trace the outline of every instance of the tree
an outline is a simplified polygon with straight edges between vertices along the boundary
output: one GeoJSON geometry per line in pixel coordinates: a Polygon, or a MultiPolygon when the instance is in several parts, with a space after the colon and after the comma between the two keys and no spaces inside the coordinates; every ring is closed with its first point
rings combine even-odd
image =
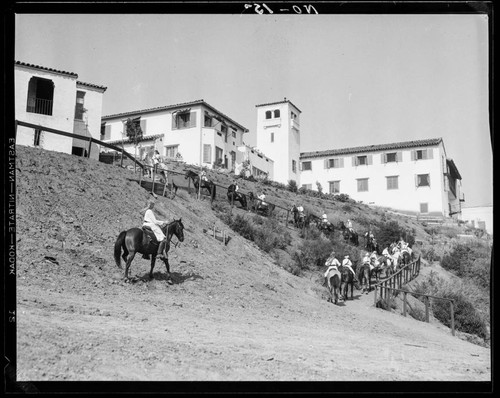
{"type": "MultiPolygon", "coordinates": [[[[137,146],[143,136],[143,132],[141,128],[140,123],[139,121],[128,118],[126,122],[126,135],[129,139],[134,145],[134,158],[138,157],[137,156],[137,146]]],[[[134,166],[135,168],[135,164],[134,162],[134,166]]]]}

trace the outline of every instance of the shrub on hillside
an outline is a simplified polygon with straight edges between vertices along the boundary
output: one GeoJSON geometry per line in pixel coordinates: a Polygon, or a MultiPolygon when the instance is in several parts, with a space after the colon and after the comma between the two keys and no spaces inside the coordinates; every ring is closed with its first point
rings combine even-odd
{"type": "Polygon", "coordinates": [[[478,284],[489,288],[490,284],[491,250],[488,246],[484,246],[480,244],[475,244],[470,243],[466,244],[458,243],[453,246],[449,253],[444,255],[441,262],[441,266],[446,269],[453,272],[458,276],[472,278],[476,280],[478,284]]]}
{"type": "Polygon", "coordinates": [[[415,238],[412,232],[406,230],[402,227],[395,221],[391,221],[383,223],[374,223],[375,227],[378,231],[376,236],[378,244],[383,248],[388,247],[392,243],[399,240],[402,236],[407,243],[409,243],[412,247],[415,242],[415,238]]]}
{"type": "Polygon", "coordinates": [[[317,239],[305,239],[299,246],[299,250],[295,252],[294,257],[295,262],[300,269],[310,269],[313,267],[323,266],[325,262],[332,250],[332,244],[328,239],[322,238],[317,239]]]}
{"type": "MultiPolygon", "coordinates": [[[[483,320],[472,304],[467,299],[464,295],[459,292],[451,292],[446,295],[446,298],[454,299],[454,314],[455,328],[460,331],[467,333],[476,335],[484,339],[488,337],[487,325],[483,320]]],[[[434,316],[442,323],[451,328],[450,306],[449,302],[444,300],[436,300],[433,309],[434,316]]]]}
{"type": "Polygon", "coordinates": [[[297,192],[298,190],[297,184],[295,180],[289,180],[287,186],[287,190],[291,192],[297,192]]]}

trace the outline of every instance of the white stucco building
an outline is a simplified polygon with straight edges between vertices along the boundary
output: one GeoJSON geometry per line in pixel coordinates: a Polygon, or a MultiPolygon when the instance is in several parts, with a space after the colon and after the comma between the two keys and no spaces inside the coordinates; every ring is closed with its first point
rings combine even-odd
{"type": "Polygon", "coordinates": [[[424,140],[309,152],[301,153],[301,185],[306,188],[316,190],[318,182],[325,193],[346,194],[356,200],[364,203],[413,213],[448,217],[458,215],[461,210],[461,177],[453,160],[447,157],[442,138],[424,140]]]}
{"type": "Polygon", "coordinates": [[[299,187],[301,175],[299,167],[300,151],[300,117],[301,111],[290,101],[285,98],[283,101],[256,105],[257,111],[256,140],[256,147],[274,161],[274,176],[273,180],[282,183],[287,184],[289,180],[294,180],[299,187]]]}
{"type": "MultiPolygon", "coordinates": [[[[16,134],[16,143],[21,145],[34,146],[56,151],[83,156],[87,156],[89,145],[89,141],[71,138],[44,131],[42,127],[45,127],[65,132],[99,139],[102,108],[103,94],[108,88],[79,81],[77,73],[62,71],[16,61],[14,66],[15,86],[15,118],[20,121],[41,126],[40,130],[23,126],[18,126],[16,134]]],[[[91,158],[98,159],[98,149],[94,143],[89,153],[91,158]]]]}
{"type": "Polygon", "coordinates": [[[134,145],[126,135],[125,124],[129,118],[142,128],[143,137],[137,148],[137,156],[141,158],[147,152],[149,153],[155,149],[163,156],[174,159],[181,155],[183,161],[190,164],[211,168],[217,163],[229,170],[235,170],[236,166],[245,160],[245,151],[239,151],[238,147],[244,146],[244,134],[249,131],[243,126],[202,100],[105,116],[102,118],[101,131],[101,140],[114,144],[123,144],[126,151],[134,155],[134,145]]]}

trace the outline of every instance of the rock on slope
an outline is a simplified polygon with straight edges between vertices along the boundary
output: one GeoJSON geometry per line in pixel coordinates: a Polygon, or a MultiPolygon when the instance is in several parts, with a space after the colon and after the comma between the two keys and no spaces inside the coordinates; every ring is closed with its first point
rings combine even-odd
{"type": "Polygon", "coordinates": [[[154,280],[148,281],[149,261],[136,257],[131,267],[131,275],[138,277],[135,283],[123,283],[123,271],[114,264],[113,247],[118,232],[141,224],[140,210],[151,196],[135,182],[133,173],[118,167],[59,153],[18,146],[16,163],[17,197],[17,380],[159,380],[163,381],[216,380],[275,380],[376,380],[491,381],[490,350],[456,339],[440,328],[373,308],[373,296],[362,296],[356,291],[354,300],[338,307],[323,300],[324,290],[311,280],[295,276],[281,269],[252,243],[230,232],[233,238],[227,247],[203,232],[203,228],[227,228],[215,217],[207,200],[198,201],[182,190],[174,200],[159,197],[156,209],[161,218],[183,218],[186,240],[171,251],[170,260],[174,284],[166,283],[164,266],[157,261],[154,280]]]}

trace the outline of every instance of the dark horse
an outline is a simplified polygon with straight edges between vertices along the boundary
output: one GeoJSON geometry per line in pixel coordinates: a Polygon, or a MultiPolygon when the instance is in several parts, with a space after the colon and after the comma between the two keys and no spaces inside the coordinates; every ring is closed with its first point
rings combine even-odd
{"type": "Polygon", "coordinates": [[[379,255],[381,254],[379,246],[375,238],[371,237],[370,236],[365,234],[365,237],[366,243],[365,247],[370,253],[374,251],[379,255]]]}
{"type": "MultiPolygon", "coordinates": [[[[216,185],[212,181],[206,180],[202,180],[201,183],[201,188],[203,188],[207,189],[210,194],[211,200],[212,202],[215,198],[216,194],[216,185]]],[[[187,170],[185,175],[185,179],[192,178],[190,179],[192,180],[197,193],[200,186],[199,185],[200,178],[198,174],[191,170],[187,170]]]]}
{"type": "Polygon", "coordinates": [[[366,263],[361,263],[363,264],[358,265],[356,272],[357,275],[356,275],[360,285],[362,292],[369,293],[371,290],[371,276],[370,265],[366,263]]]}
{"type": "Polygon", "coordinates": [[[246,195],[242,193],[235,191],[235,184],[231,184],[228,188],[227,195],[229,202],[229,203],[233,204],[238,201],[243,209],[247,209],[247,202],[246,195]]]}
{"type": "Polygon", "coordinates": [[[329,293],[328,303],[329,302],[333,302],[336,304],[338,303],[340,287],[341,285],[341,275],[339,271],[334,270],[330,270],[326,277],[327,285],[329,293]]]}
{"type": "Polygon", "coordinates": [[[333,224],[327,221],[328,222],[325,222],[320,218],[316,216],[312,216],[314,217],[314,222],[315,222],[318,229],[328,234],[329,233],[334,233],[335,229],[333,224]]]}
{"type": "Polygon", "coordinates": [[[340,228],[342,231],[343,236],[345,241],[347,242],[351,242],[353,244],[357,246],[359,245],[359,241],[358,234],[353,230],[348,229],[345,225],[343,221],[340,221],[340,228]]]}
{"type": "MultiPolygon", "coordinates": [[[[122,231],[119,235],[115,243],[114,250],[114,254],[116,265],[122,269],[120,255],[123,249],[122,257],[126,264],[124,277],[128,279],[129,269],[132,261],[137,253],[147,254],[151,255],[151,267],[149,275],[151,280],[153,277],[153,271],[156,259],[158,246],[158,242],[154,234],[150,228],[144,227],[143,229],[139,228],[133,228],[126,231],[122,231]]],[[[181,219],[170,222],[161,228],[167,239],[165,247],[165,252],[166,256],[163,260],[167,270],[168,277],[170,280],[170,269],[168,259],[168,252],[170,248],[170,242],[174,234],[181,243],[184,239],[184,226],[181,219]]]]}
{"type": "MultiPolygon", "coordinates": [[[[339,270],[341,274],[341,279],[340,294],[345,302],[348,298],[348,294],[349,288],[350,286],[351,296],[351,300],[353,300],[353,291],[355,282],[354,281],[354,274],[347,268],[349,267],[339,266],[339,270]]],[[[356,287],[359,291],[359,287],[357,283],[356,282],[356,287]]]]}
{"type": "Polygon", "coordinates": [[[264,206],[263,204],[262,206],[262,201],[253,194],[253,192],[251,192],[247,195],[249,196],[250,208],[257,213],[261,213],[263,215],[270,216],[275,208],[275,205],[266,201],[264,206]]]}
{"type": "Polygon", "coordinates": [[[296,205],[292,205],[294,206],[291,208],[292,215],[293,213],[293,218],[294,226],[301,229],[302,228],[305,226],[305,216],[304,212],[299,212],[299,211],[296,205]]]}

